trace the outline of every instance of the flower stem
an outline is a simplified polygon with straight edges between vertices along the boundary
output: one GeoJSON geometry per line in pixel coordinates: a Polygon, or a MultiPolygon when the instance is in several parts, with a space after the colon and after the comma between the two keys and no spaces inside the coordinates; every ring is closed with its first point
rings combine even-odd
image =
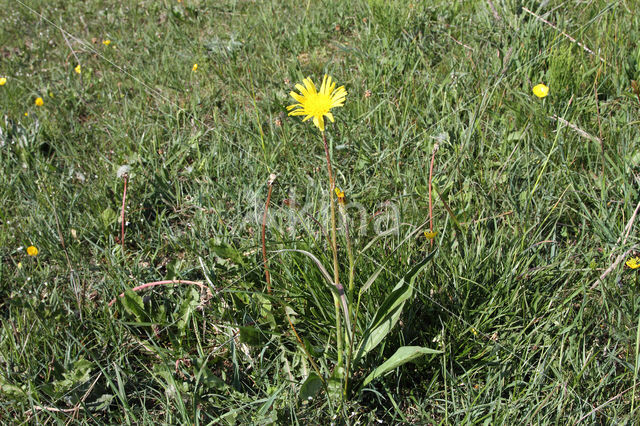
{"type": "Polygon", "coordinates": [[[125,253],[125,244],[124,240],[125,230],[125,208],[127,188],[127,184],[128,178],[127,174],[124,174],[124,187],[122,200],[121,217],[121,237],[120,235],[122,250],[122,255],[124,259],[125,253]]]}
{"type": "MultiPolygon", "coordinates": [[[[354,284],[354,268],[355,264],[349,231],[348,218],[344,198],[338,198],[340,212],[343,220],[346,243],[347,253],[349,263],[348,292],[348,300],[353,302],[354,284]]],[[[348,393],[348,387],[350,368],[353,350],[353,340],[354,342],[353,333],[356,331],[353,329],[351,338],[347,334],[346,339],[348,346],[348,350],[346,358],[346,362],[345,377],[343,389],[343,396],[347,399],[348,393]]],[[[356,318],[353,318],[354,328],[356,325],[356,318]]]]}
{"type": "Polygon", "coordinates": [[[264,267],[267,286],[267,292],[271,294],[271,285],[270,272],[268,266],[268,261],[266,247],[266,224],[268,211],[272,192],[273,184],[273,180],[275,179],[275,175],[271,175],[268,184],[268,191],[263,218],[261,235],[262,249],[264,267]]]}
{"type": "MultiPolygon", "coordinates": [[[[337,253],[336,228],[335,205],[333,195],[335,188],[335,184],[332,171],[330,154],[325,133],[321,131],[326,156],[330,187],[329,192],[331,216],[331,243],[333,255],[334,277],[334,284],[340,293],[341,288],[343,293],[344,291],[339,282],[339,275],[337,253]]],[[[338,356],[338,368],[342,365],[343,350],[342,345],[342,334],[340,316],[340,303],[338,297],[334,293],[334,300],[336,315],[337,352],[338,356]]]]}
{"type": "MultiPolygon", "coordinates": [[[[433,170],[435,155],[439,148],[439,144],[435,143],[433,147],[429,173],[428,189],[429,203],[429,220],[430,232],[433,233],[433,220],[432,197],[432,180],[433,170]]],[[[435,240],[431,239],[430,243],[432,248],[435,240]]]]}

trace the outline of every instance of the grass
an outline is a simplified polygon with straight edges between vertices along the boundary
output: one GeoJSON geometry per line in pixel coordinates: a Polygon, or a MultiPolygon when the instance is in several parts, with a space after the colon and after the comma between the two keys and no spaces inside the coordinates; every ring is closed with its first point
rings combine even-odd
{"type": "MultiPolygon", "coordinates": [[[[334,2],[169,0],[131,3],[22,0],[0,3],[0,75],[8,78],[0,90],[0,337],[0,420],[25,422],[232,424],[253,423],[427,423],[633,424],[638,417],[638,335],[640,316],[637,273],[620,263],[597,286],[593,284],[620,254],[638,248],[637,226],[630,219],[639,201],[640,157],[637,150],[640,102],[631,81],[640,79],[640,21],[631,2],[595,0],[583,3],[515,1],[416,2],[360,0],[334,2]],[[327,182],[322,141],[313,127],[285,114],[293,85],[309,75],[317,82],[326,71],[350,92],[327,131],[336,179],[351,205],[356,287],[362,286],[381,265],[383,269],[360,303],[362,328],[401,277],[432,250],[421,234],[428,217],[428,169],[434,144],[438,142],[433,181],[435,256],[415,281],[415,296],[407,303],[397,326],[354,374],[359,379],[405,344],[443,350],[404,365],[341,403],[322,390],[312,401],[300,399],[301,386],[313,370],[289,325],[285,311],[323,374],[330,374],[335,356],[333,301],[315,264],[301,253],[275,251],[292,248],[313,252],[330,271],[327,182]],[[261,252],[260,231],[270,172],[278,175],[269,210],[267,245],[273,292],[267,294],[261,252]],[[162,279],[206,282],[212,294],[188,285],[159,286],[136,294],[129,292],[110,308],[107,303],[128,288],[162,279]],[[124,183],[117,170],[129,165],[124,252],[120,240],[120,212],[124,183]],[[591,54],[523,8],[551,22],[596,53],[591,54]],[[530,89],[542,81],[550,87],[549,97],[536,99],[530,89]],[[28,245],[38,246],[37,257],[26,256],[28,245]]],[[[343,230],[339,230],[340,270],[344,282],[349,271],[343,230]]]]}

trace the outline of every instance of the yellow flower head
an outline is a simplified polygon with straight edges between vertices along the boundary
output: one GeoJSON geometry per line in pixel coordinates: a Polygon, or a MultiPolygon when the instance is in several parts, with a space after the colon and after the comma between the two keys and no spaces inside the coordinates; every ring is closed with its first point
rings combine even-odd
{"type": "Polygon", "coordinates": [[[549,91],[549,87],[541,83],[532,88],[534,95],[535,95],[539,98],[543,98],[547,96],[549,91]]]}
{"type": "Polygon", "coordinates": [[[634,269],[640,268],[640,257],[636,256],[636,257],[631,258],[626,261],[626,264],[629,268],[634,269]]]}
{"type": "Polygon", "coordinates": [[[196,63],[194,63],[192,67],[192,71],[195,72],[196,72],[198,68],[198,64],[196,63]]]}
{"type": "Polygon", "coordinates": [[[0,86],[2,86],[6,84],[7,80],[5,77],[0,77],[0,86]]]}
{"type": "Polygon", "coordinates": [[[321,132],[324,132],[324,115],[332,122],[334,122],[334,118],[330,110],[335,107],[342,107],[344,103],[347,93],[343,85],[335,90],[336,83],[332,82],[332,78],[325,74],[319,92],[311,79],[307,78],[303,80],[304,86],[296,84],[296,89],[301,93],[299,94],[293,91],[289,93],[298,103],[287,107],[290,116],[305,115],[303,122],[313,117],[313,123],[319,128],[321,132]]]}
{"type": "Polygon", "coordinates": [[[77,74],[81,74],[81,66],[79,63],[74,69],[77,74]]]}
{"type": "Polygon", "coordinates": [[[111,40],[107,39],[105,40],[103,40],[102,43],[103,45],[108,46],[111,44],[111,40]]]}
{"type": "Polygon", "coordinates": [[[28,255],[31,256],[37,256],[38,252],[38,249],[34,246],[28,246],[26,250],[28,255]]]}
{"type": "Polygon", "coordinates": [[[424,235],[427,240],[430,240],[436,237],[438,233],[437,231],[432,232],[428,231],[424,231],[424,235]]]}
{"type": "Polygon", "coordinates": [[[41,97],[37,97],[39,98],[36,98],[35,103],[36,106],[43,106],[44,102],[42,98],[41,97]]]}
{"type": "Polygon", "coordinates": [[[336,187],[335,190],[335,192],[338,198],[338,201],[342,203],[344,202],[345,195],[343,191],[336,187]]]}

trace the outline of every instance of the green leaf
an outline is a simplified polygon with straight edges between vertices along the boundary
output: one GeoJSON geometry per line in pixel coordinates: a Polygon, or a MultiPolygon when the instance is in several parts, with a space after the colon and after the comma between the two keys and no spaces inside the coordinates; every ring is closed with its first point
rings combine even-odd
{"type": "Polygon", "coordinates": [[[90,378],[91,371],[93,367],[93,363],[81,358],[74,363],[71,370],[63,373],[64,380],[60,380],[53,382],[55,392],[59,394],[64,394],[72,388],[80,384],[87,382],[90,378]]]}
{"type": "Polygon", "coordinates": [[[25,391],[26,385],[18,386],[5,382],[1,376],[0,378],[0,395],[8,399],[18,400],[22,401],[27,399],[27,394],[25,391]]]}
{"type": "Polygon", "coordinates": [[[138,322],[148,322],[148,316],[144,308],[144,304],[142,298],[136,293],[128,289],[124,293],[124,297],[120,298],[121,301],[124,308],[127,313],[135,317],[138,322]]]}
{"type": "Polygon", "coordinates": [[[363,339],[359,344],[354,361],[354,365],[381,342],[398,321],[406,300],[413,296],[413,286],[416,276],[433,256],[436,251],[433,251],[405,275],[387,297],[380,307],[371,323],[365,331],[363,335],[363,339]]]}
{"type": "Polygon", "coordinates": [[[322,381],[318,375],[314,373],[310,373],[310,374],[302,385],[300,391],[300,399],[304,401],[308,401],[314,398],[322,388],[322,381]]]}
{"type": "Polygon", "coordinates": [[[198,291],[194,288],[190,287],[185,298],[181,304],[178,313],[179,319],[176,324],[181,335],[185,335],[187,325],[192,314],[198,305],[200,296],[198,291]]]}
{"type": "Polygon", "coordinates": [[[266,341],[264,334],[259,328],[247,326],[239,326],[240,334],[240,341],[248,344],[254,346],[259,346],[263,345],[266,341]]]}
{"type": "Polygon", "coordinates": [[[109,226],[110,225],[117,219],[117,215],[115,211],[110,208],[106,208],[101,214],[101,218],[105,227],[109,226]]]}
{"type": "Polygon", "coordinates": [[[386,361],[371,372],[364,380],[360,387],[361,388],[365,386],[375,379],[390,371],[391,371],[404,364],[424,355],[431,354],[437,354],[442,353],[442,351],[416,346],[403,346],[398,349],[394,355],[393,355],[386,361]]]}
{"type": "Polygon", "coordinates": [[[208,243],[209,248],[219,257],[223,259],[228,259],[239,265],[244,266],[245,262],[241,253],[230,245],[225,243],[216,244],[215,239],[210,239],[208,243]]]}
{"type": "Polygon", "coordinates": [[[103,394],[98,398],[94,401],[86,403],[93,411],[107,411],[112,401],[115,397],[115,395],[109,394],[103,394]]]}

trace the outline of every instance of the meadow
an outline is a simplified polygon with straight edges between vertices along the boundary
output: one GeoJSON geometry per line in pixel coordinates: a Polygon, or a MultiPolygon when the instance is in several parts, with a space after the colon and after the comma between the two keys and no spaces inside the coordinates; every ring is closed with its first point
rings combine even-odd
{"type": "Polygon", "coordinates": [[[640,21],[637,1],[481,0],[456,1],[350,0],[341,1],[205,0],[112,1],[0,0],[0,423],[25,424],[634,424],[640,416],[640,294],[638,290],[640,199],[640,21]],[[334,104],[322,130],[309,119],[289,115],[306,77],[320,90],[325,73],[346,90],[343,105],[334,104]]]}

